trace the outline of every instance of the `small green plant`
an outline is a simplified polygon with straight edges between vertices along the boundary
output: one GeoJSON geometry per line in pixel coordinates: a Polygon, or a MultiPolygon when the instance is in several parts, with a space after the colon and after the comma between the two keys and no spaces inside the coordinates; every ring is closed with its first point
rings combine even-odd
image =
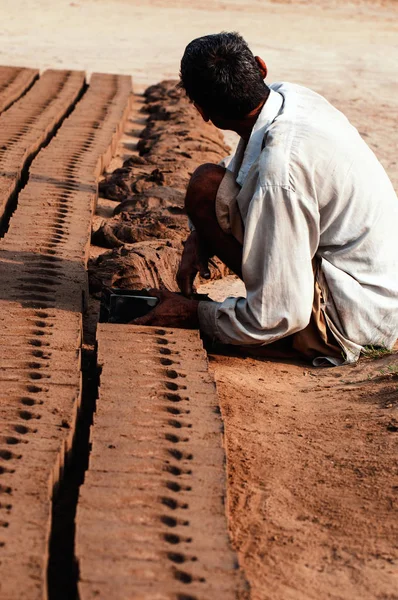
{"type": "Polygon", "coordinates": [[[368,345],[363,348],[362,353],[366,358],[375,359],[381,358],[392,354],[394,352],[393,351],[383,346],[378,346],[368,345]]]}
{"type": "Polygon", "coordinates": [[[381,374],[385,376],[388,375],[392,376],[393,377],[398,377],[398,364],[392,364],[394,365],[389,365],[385,368],[380,371],[381,374]]]}

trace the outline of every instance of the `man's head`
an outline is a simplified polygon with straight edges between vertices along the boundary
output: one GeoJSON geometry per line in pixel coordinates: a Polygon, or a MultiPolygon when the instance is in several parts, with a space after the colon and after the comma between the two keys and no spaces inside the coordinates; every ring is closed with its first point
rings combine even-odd
{"type": "Polygon", "coordinates": [[[209,35],[195,39],[186,47],[181,63],[181,84],[188,96],[195,104],[205,119],[210,119],[215,122],[222,120],[241,120],[263,103],[268,98],[269,90],[264,81],[267,72],[265,64],[259,57],[255,57],[242,37],[237,33],[224,33],[209,35]]]}

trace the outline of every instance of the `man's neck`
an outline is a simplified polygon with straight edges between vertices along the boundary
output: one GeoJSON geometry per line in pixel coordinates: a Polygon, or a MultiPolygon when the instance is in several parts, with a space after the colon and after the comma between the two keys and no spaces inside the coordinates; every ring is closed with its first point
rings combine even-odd
{"type": "Polygon", "coordinates": [[[234,128],[232,129],[247,143],[250,138],[253,128],[263,107],[267,100],[265,99],[252,111],[242,119],[233,123],[234,128]]]}
{"type": "Polygon", "coordinates": [[[209,117],[197,106],[198,109],[202,116],[205,120],[211,120],[218,129],[225,130],[234,131],[247,143],[250,137],[253,128],[263,107],[269,98],[270,89],[267,94],[260,104],[244,117],[241,119],[234,119],[226,118],[221,115],[216,115],[209,117]]]}

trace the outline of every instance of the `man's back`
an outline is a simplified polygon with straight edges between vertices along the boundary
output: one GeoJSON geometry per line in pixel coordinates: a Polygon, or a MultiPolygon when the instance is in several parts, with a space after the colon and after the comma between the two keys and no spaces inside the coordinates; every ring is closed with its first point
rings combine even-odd
{"type": "Polygon", "coordinates": [[[398,200],[391,183],[379,161],[344,115],[332,106],[322,97],[308,89],[296,85],[283,83],[271,85],[272,89],[284,97],[282,109],[266,133],[265,146],[259,160],[259,172],[260,184],[265,191],[279,186],[291,191],[308,212],[307,219],[319,240],[316,254],[322,261],[322,271],[330,292],[326,312],[345,338],[358,345],[375,344],[390,346],[396,338],[398,326],[398,200]]]}

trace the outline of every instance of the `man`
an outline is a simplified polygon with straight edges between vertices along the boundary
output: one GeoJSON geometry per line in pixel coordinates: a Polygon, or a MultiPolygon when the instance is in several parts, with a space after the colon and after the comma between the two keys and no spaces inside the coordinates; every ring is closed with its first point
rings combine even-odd
{"type": "Polygon", "coordinates": [[[364,347],[370,345],[391,348],[398,336],[398,200],[391,183],[381,164],[344,115],[313,91],[290,83],[264,84],[267,70],[263,60],[253,55],[242,37],[235,33],[221,33],[196,39],[187,46],[181,64],[181,84],[203,118],[220,128],[237,132],[242,140],[227,167],[210,164],[200,166],[192,176],[186,195],[186,207],[193,229],[186,243],[177,279],[184,297],[167,292],[152,291],[161,301],[157,308],[138,323],[188,327],[197,327],[214,341],[289,355],[296,352],[315,362],[325,357],[334,364],[356,361],[364,347]],[[206,276],[208,257],[217,255],[242,279],[246,288],[246,298],[228,298],[223,302],[198,302],[189,298],[197,271],[206,276]]]}

